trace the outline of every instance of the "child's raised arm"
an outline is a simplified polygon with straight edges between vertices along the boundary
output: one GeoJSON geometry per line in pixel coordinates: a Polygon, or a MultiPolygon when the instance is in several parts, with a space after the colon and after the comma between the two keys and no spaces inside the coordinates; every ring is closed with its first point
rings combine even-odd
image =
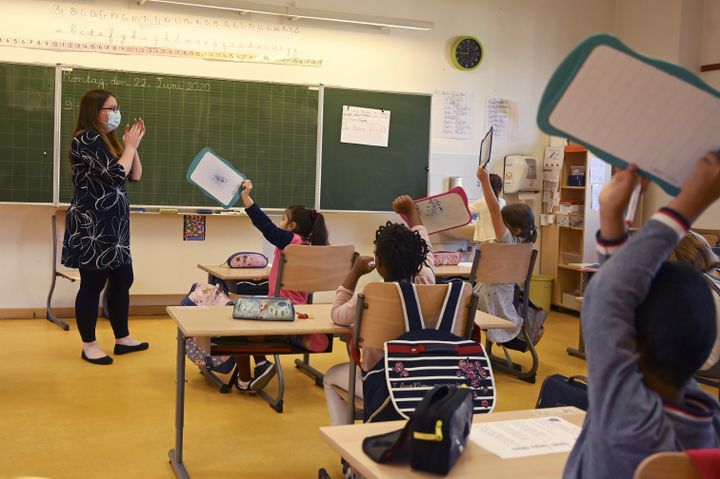
{"type": "Polygon", "coordinates": [[[423,224],[418,212],[417,208],[412,198],[407,195],[401,195],[394,199],[392,206],[394,211],[401,215],[403,215],[407,218],[409,229],[423,224]]]}
{"type": "Polygon", "coordinates": [[[684,216],[690,223],[694,222],[702,213],[705,209],[717,200],[720,196],[720,158],[717,153],[709,153],[698,163],[693,172],[685,181],[682,186],[681,192],[668,204],[668,208],[673,209],[684,216]]]}
{"type": "Polygon", "coordinates": [[[486,169],[482,167],[478,167],[477,173],[477,177],[481,184],[483,193],[490,216],[495,234],[497,240],[501,240],[506,234],[508,229],[503,220],[501,213],[502,209],[496,196],[495,195],[490,182],[490,176],[486,169]]]}
{"type": "Polygon", "coordinates": [[[627,169],[618,171],[612,178],[610,182],[604,187],[599,197],[600,209],[600,233],[601,237],[607,240],[612,240],[623,237],[625,233],[625,227],[623,213],[627,208],[631,198],[632,193],[639,180],[642,181],[642,192],[648,186],[648,179],[641,179],[637,172],[637,168],[635,164],[630,164],[627,169]]]}
{"type": "Polygon", "coordinates": [[[245,209],[253,224],[263,235],[269,242],[278,248],[283,249],[292,242],[294,235],[291,231],[284,230],[276,226],[270,219],[254,201],[249,194],[253,188],[251,180],[246,180],[242,184],[243,188],[241,196],[245,209]]]}
{"type": "MultiPolygon", "coordinates": [[[[637,309],[647,296],[654,278],[665,260],[687,231],[691,222],[720,196],[720,158],[710,153],[698,163],[694,171],[684,182],[680,194],[656,214],[621,248],[616,248],[625,240],[622,213],[637,180],[634,168],[616,174],[616,179],[604,188],[600,201],[602,235],[615,235],[619,226],[622,230],[619,237],[598,238],[599,252],[606,254],[612,249],[618,250],[601,268],[589,283],[585,292],[582,311],[582,330],[585,340],[590,381],[588,390],[591,408],[600,419],[605,433],[599,441],[612,441],[617,444],[637,439],[639,425],[653,424],[657,409],[643,380],[638,360],[635,319],[637,309]],[[618,413],[618,405],[623,405],[629,413],[618,413]]],[[[641,446],[651,449],[658,445],[648,443],[641,446]]]]}

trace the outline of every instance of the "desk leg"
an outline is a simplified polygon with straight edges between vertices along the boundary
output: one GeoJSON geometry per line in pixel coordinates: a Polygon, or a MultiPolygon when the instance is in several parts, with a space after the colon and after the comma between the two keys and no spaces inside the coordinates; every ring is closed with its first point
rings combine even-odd
{"type": "Polygon", "coordinates": [[[584,341],[580,324],[579,327],[578,348],[568,347],[566,350],[569,355],[585,360],[586,359],[584,341]]]}
{"type": "Polygon", "coordinates": [[[176,477],[182,479],[189,479],[189,475],[183,462],[183,440],[184,418],[185,380],[185,336],[178,327],[177,338],[177,352],[176,375],[176,418],[175,425],[176,429],[175,442],[175,448],[170,450],[168,454],[171,463],[176,477]]]}
{"type": "Polygon", "coordinates": [[[63,330],[68,331],[70,326],[59,318],[53,313],[51,303],[57,277],[57,273],[55,273],[52,278],[51,286],[48,295],[47,299],[46,312],[46,319],[51,322],[61,327],[63,330]]]}
{"type": "Polygon", "coordinates": [[[275,354],[274,358],[277,369],[278,387],[278,394],[274,399],[270,394],[263,390],[258,391],[257,395],[265,400],[276,412],[281,413],[283,412],[283,401],[285,385],[284,384],[284,377],[279,355],[275,354]]]}
{"type": "Polygon", "coordinates": [[[315,380],[315,384],[319,387],[323,387],[324,374],[315,368],[310,365],[310,357],[309,353],[304,353],[303,359],[295,359],[295,363],[296,367],[307,374],[315,380]]]}

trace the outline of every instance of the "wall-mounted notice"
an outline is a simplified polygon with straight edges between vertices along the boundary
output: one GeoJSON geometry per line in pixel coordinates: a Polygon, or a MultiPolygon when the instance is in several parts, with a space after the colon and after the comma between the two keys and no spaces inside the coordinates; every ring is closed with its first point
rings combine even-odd
{"type": "Polygon", "coordinates": [[[341,143],[349,143],[375,146],[388,147],[390,120],[391,112],[388,110],[367,108],[343,105],[342,121],[341,128],[341,143]]]}
{"type": "Polygon", "coordinates": [[[439,135],[441,138],[454,139],[472,139],[474,134],[475,100],[474,93],[470,92],[441,90],[435,92],[434,98],[438,101],[436,103],[440,113],[439,135]]]}
{"type": "Polygon", "coordinates": [[[517,134],[518,114],[515,102],[506,98],[488,98],[486,111],[487,121],[486,128],[493,127],[493,138],[497,140],[512,141],[516,139],[517,134]]]}

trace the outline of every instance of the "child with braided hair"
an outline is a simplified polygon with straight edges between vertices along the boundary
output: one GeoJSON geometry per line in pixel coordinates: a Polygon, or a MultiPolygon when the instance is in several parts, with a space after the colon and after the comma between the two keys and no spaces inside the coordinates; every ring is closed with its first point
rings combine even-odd
{"type": "MultiPolygon", "coordinates": [[[[377,229],[375,242],[375,256],[362,256],[358,257],[343,284],[336,290],[336,297],[330,314],[334,323],[346,326],[352,325],[355,317],[357,298],[356,286],[360,278],[376,269],[385,282],[409,281],[418,284],[435,284],[434,265],[431,245],[426,228],[423,225],[412,198],[404,194],[393,201],[393,210],[407,218],[409,228],[402,224],[388,222],[377,229]]],[[[324,376],[324,384],[326,399],[332,425],[347,424],[346,403],[332,387],[336,385],[348,390],[349,363],[343,363],[331,367],[324,376]]],[[[383,351],[366,348],[363,355],[363,369],[370,370],[382,357],[383,351]]],[[[362,399],[361,369],[357,367],[356,388],[356,395],[362,399]]]]}

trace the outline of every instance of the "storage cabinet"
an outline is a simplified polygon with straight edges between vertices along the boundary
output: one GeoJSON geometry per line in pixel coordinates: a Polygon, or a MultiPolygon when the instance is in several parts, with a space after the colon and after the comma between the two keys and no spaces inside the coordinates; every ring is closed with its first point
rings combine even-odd
{"type": "Polygon", "coordinates": [[[555,223],[542,227],[541,262],[540,266],[541,274],[551,276],[553,280],[552,305],[576,311],[580,310],[579,298],[584,288],[583,264],[596,262],[595,234],[599,226],[599,212],[598,197],[603,185],[609,181],[611,173],[610,165],[595,157],[584,148],[576,145],[567,145],[565,149],[563,163],[559,181],[559,193],[560,205],[554,208],[555,223]],[[576,174],[583,170],[584,181],[576,174]]]}

